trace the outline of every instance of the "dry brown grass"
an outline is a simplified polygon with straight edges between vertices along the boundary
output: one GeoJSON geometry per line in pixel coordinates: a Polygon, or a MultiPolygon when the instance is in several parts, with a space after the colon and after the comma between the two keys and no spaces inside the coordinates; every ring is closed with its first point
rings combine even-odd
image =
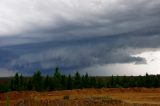
{"type": "Polygon", "coordinates": [[[92,89],[72,90],[57,91],[49,92],[40,92],[42,93],[34,92],[26,92],[28,91],[20,92],[12,92],[0,94],[0,106],[4,106],[5,101],[7,94],[10,98],[11,102],[11,106],[160,106],[160,88],[155,89],[137,88],[117,89],[107,89],[103,88],[105,89],[92,89]],[[66,97],[68,96],[69,97],[68,99],[64,99],[65,95],[66,97]]]}

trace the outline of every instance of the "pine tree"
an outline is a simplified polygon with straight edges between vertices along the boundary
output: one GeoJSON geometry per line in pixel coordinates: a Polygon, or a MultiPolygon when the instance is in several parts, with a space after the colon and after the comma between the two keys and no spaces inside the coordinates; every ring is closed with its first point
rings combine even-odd
{"type": "Polygon", "coordinates": [[[88,73],[86,73],[85,76],[83,74],[82,79],[82,84],[83,88],[87,88],[91,85],[89,85],[89,80],[88,73]]]}
{"type": "Polygon", "coordinates": [[[127,83],[129,83],[126,76],[123,76],[121,83],[122,87],[127,88],[128,88],[129,84],[127,83]]]}
{"type": "Polygon", "coordinates": [[[28,80],[27,85],[27,90],[33,90],[33,84],[31,80],[28,80]]]}
{"type": "Polygon", "coordinates": [[[97,83],[96,78],[94,77],[90,77],[89,80],[89,87],[93,88],[96,87],[97,83]]]}
{"type": "Polygon", "coordinates": [[[20,90],[24,90],[25,87],[23,75],[21,74],[19,78],[19,82],[20,90]]]}
{"type": "Polygon", "coordinates": [[[149,77],[148,73],[146,73],[145,78],[145,87],[149,88],[150,86],[151,88],[151,84],[152,82],[150,80],[150,75],[149,77]]]}
{"type": "Polygon", "coordinates": [[[74,78],[74,88],[77,89],[81,89],[82,87],[82,82],[81,77],[79,73],[80,72],[76,72],[74,78]]]}
{"type": "Polygon", "coordinates": [[[64,89],[63,90],[67,88],[66,86],[67,84],[66,77],[67,76],[63,75],[61,77],[61,82],[62,88],[60,89],[64,89]]]}
{"type": "Polygon", "coordinates": [[[20,83],[18,82],[20,82],[19,78],[19,74],[17,72],[11,81],[10,84],[11,90],[16,91],[14,90],[19,90],[20,88],[20,83]]]}
{"type": "Polygon", "coordinates": [[[48,91],[50,90],[50,79],[48,75],[47,75],[44,80],[44,85],[43,83],[44,87],[43,88],[48,91]]]}
{"type": "Polygon", "coordinates": [[[73,86],[73,80],[70,74],[67,79],[67,89],[72,90],[73,86]]]}
{"type": "Polygon", "coordinates": [[[61,83],[61,74],[58,67],[55,69],[55,71],[53,77],[53,81],[55,90],[60,90],[62,86],[61,83]]]}
{"type": "Polygon", "coordinates": [[[111,87],[112,87],[116,86],[113,84],[115,84],[114,80],[114,76],[112,74],[111,81],[111,87]]]}
{"type": "Polygon", "coordinates": [[[42,87],[43,87],[42,83],[42,79],[41,72],[38,70],[34,73],[33,78],[33,85],[35,86],[33,86],[36,91],[42,91],[42,87]]]}
{"type": "Polygon", "coordinates": [[[158,76],[154,76],[154,87],[157,88],[160,86],[160,82],[158,78],[158,76]]]}

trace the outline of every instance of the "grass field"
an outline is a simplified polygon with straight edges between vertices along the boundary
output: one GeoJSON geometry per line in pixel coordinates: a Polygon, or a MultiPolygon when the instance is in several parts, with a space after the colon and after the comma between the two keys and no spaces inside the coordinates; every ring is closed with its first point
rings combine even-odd
{"type": "Polygon", "coordinates": [[[0,106],[5,106],[7,101],[10,105],[8,106],[160,106],[160,88],[149,88],[151,89],[143,88],[114,88],[106,89],[108,88],[104,88],[102,89],[91,89],[71,90],[58,91],[48,92],[33,92],[27,91],[17,92],[1,93],[0,96],[0,106]]]}

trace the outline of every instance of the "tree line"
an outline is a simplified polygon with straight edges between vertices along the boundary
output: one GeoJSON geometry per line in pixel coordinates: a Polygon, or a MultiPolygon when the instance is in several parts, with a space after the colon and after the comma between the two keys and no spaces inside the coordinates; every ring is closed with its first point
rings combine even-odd
{"type": "Polygon", "coordinates": [[[81,89],[86,88],[104,88],[102,87],[111,88],[121,88],[136,87],[140,87],[155,88],[160,87],[160,75],[150,75],[146,73],[146,75],[144,76],[118,76],[102,77],[98,77],[88,76],[88,74],[82,75],[78,72],[75,73],[75,75],[65,75],[61,74],[59,68],[55,68],[53,75],[49,76],[50,75],[42,76],[42,75],[40,71],[38,70],[34,73],[32,77],[27,78],[25,77],[21,74],[16,73],[14,77],[8,82],[10,83],[0,84],[0,92],[15,91],[33,90],[36,91],[44,91],[63,90],[81,89]]]}

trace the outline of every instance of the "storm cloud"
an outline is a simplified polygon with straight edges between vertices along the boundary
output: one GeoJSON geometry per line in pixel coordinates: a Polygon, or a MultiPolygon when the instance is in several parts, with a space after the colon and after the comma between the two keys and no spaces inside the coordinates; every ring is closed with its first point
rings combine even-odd
{"type": "Polygon", "coordinates": [[[124,0],[86,0],[88,1],[82,0],[36,0],[32,1],[28,0],[2,0],[0,3],[0,11],[1,15],[0,22],[0,65],[1,69],[9,70],[17,71],[24,73],[27,75],[33,73],[37,69],[46,70],[42,73],[48,73],[47,69],[50,70],[57,66],[61,67],[65,73],[71,73],[76,70],[81,70],[86,69],[89,67],[94,67],[103,65],[131,63],[136,65],[143,64],[148,64],[145,58],[132,56],[147,51],[159,50],[160,46],[160,1],[156,0],[136,0],[132,1],[124,0]]]}

